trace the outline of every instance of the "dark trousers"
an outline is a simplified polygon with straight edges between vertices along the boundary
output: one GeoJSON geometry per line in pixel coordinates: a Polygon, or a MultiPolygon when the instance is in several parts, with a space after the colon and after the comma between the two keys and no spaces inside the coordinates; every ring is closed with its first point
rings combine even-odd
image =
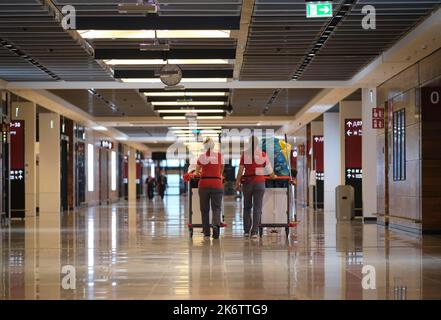
{"type": "Polygon", "coordinates": [[[265,182],[260,182],[258,183],[251,183],[243,184],[242,189],[243,193],[244,205],[243,219],[244,231],[246,233],[257,234],[259,225],[261,220],[263,201],[265,190],[265,182]]]}
{"type": "Polygon", "coordinates": [[[158,192],[159,190],[159,194],[162,200],[164,198],[166,187],[161,185],[160,185],[158,189],[159,189],[158,192]]]}
{"type": "Polygon", "coordinates": [[[212,215],[212,227],[219,227],[221,222],[221,210],[223,193],[223,189],[215,188],[200,188],[198,189],[200,201],[200,207],[202,220],[203,230],[204,235],[210,235],[210,205],[211,203],[212,215]]]}

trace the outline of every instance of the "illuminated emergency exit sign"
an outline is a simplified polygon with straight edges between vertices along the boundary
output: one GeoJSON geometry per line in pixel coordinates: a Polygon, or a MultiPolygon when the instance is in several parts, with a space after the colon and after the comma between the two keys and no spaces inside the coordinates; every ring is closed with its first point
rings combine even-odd
{"type": "Polygon", "coordinates": [[[306,3],[307,9],[307,18],[317,18],[332,17],[333,15],[333,11],[332,2],[328,1],[322,1],[324,2],[317,1],[315,2],[308,2],[306,3]]]}

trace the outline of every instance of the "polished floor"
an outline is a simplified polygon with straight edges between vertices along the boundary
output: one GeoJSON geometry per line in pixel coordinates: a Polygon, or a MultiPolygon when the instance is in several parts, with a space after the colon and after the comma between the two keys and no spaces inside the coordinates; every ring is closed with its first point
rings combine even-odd
{"type": "Polygon", "coordinates": [[[1,231],[0,252],[0,299],[390,299],[441,299],[441,237],[431,236],[420,237],[387,231],[375,224],[361,224],[358,220],[351,223],[336,223],[333,212],[298,211],[299,225],[291,230],[291,236],[286,240],[284,232],[274,233],[266,232],[261,240],[243,239],[240,204],[232,198],[225,198],[225,220],[228,226],[223,232],[220,240],[204,240],[198,230],[191,240],[187,228],[184,197],[170,196],[162,200],[156,198],[153,202],[143,199],[132,205],[123,202],[109,205],[82,209],[61,215],[46,215],[41,212],[40,217],[13,221],[10,227],[1,231]],[[362,265],[372,265],[375,269],[375,289],[365,290],[362,285],[362,265]],[[62,268],[67,265],[75,266],[75,290],[64,287],[62,268]]]}

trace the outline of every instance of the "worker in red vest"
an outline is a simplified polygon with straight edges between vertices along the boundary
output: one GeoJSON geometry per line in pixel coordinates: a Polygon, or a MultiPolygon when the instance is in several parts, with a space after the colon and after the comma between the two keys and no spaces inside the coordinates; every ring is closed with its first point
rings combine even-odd
{"type": "Polygon", "coordinates": [[[211,138],[207,138],[203,143],[204,151],[198,158],[196,169],[196,175],[200,177],[198,189],[200,200],[200,205],[204,237],[209,240],[210,234],[210,217],[209,215],[211,203],[212,215],[212,220],[213,238],[218,240],[220,231],[221,219],[221,210],[223,194],[223,179],[222,177],[224,168],[222,156],[219,152],[214,152],[214,142],[211,138]]]}
{"type": "Polygon", "coordinates": [[[258,230],[261,219],[264,193],[265,193],[265,174],[269,173],[271,178],[276,178],[269,160],[266,154],[259,146],[259,140],[255,135],[250,138],[249,148],[241,155],[239,168],[236,180],[236,190],[240,192],[242,184],[242,188],[244,203],[243,217],[244,233],[245,237],[258,238],[258,230]]]}

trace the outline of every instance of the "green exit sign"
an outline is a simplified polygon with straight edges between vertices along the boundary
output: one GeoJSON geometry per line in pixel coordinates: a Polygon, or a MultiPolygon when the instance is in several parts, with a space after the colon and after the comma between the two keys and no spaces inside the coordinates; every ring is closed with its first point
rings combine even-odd
{"type": "Polygon", "coordinates": [[[333,15],[333,11],[332,2],[326,1],[324,2],[308,2],[307,5],[307,18],[315,18],[332,17],[333,15]]]}

